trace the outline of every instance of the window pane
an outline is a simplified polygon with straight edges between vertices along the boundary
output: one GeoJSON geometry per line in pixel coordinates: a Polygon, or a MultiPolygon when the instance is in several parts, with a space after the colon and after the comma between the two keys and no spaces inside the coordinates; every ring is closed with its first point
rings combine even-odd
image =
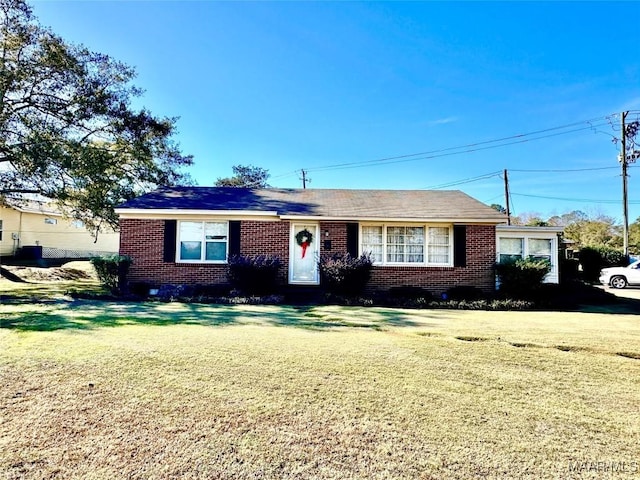
{"type": "Polygon", "coordinates": [[[428,263],[433,264],[448,264],[450,261],[450,231],[448,227],[429,227],[428,233],[429,237],[428,254],[428,263]]]}
{"type": "Polygon", "coordinates": [[[534,256],[539,256],[537,255],[546,256],[551,256],[551,239],[529,239],[529,255],[534,256]]]}
{"type": "Polygon", "coordinates": [[[382,244],[382,226],[362,226],[363,243],[370,244],[382,244]]]}
{"type": "Polygon", "coordinates": [[[404,262],[404,245],[388,245],[387,250],[387,262],[404,262]]]}
{"type": "Polygon", "coordinates": [[[515,255],[521,258],[523,254],[523,238],[500,238],[500,254],[509,255],[515,255]]]}
{"type": "Polygon", "coordinates": [[[400,244],[404,243],[404,239],[405,227],[387,227],[387,242],[390,244],[400,244]]]}
{"type": "Polygon", "coordinates": [[[180,222],[180,241],[196,241],[200,242],[202,239],[203,226],[202,222],[180,222]]]}
{"type": "Polygon", "coordinates": [[[423,245],[424,243],[424,227],[408,227],[406,230],[407,239],[407,243],[423,245]]]}
{"type": "Polygon", "coordinates": [[[522,256],[520,255],[500,254],[499,261],[500,263],[504,263],[513,262],[522,258],[522,256]]]}
{"type": "Polygon", "coordinates": [[[449,246],[437,245],[429,245],[429,252],[428,259],[429,263],[441,264],[445,264],[449,263],[449,246]]]}
{"type": "Polygon", "coordinates": [[[363,253],[369,253],[372,261],[377,262],[382,262],[383,250],[382,245],[363,245],[363,253]]]}
{"type": "Polygon", "coordinates": [[[429,227],[429,243],[432,245],[449,245],[449,227],[429,227]]]}
{"type": "Polygon", "coordinates": [[[180,241],[180,260],[201,260],[201,242],[197,241],[180,241]]]}
{"type": "Polygon", "coordinates": [[[226,240],[227,236],[227,222],[206,222],[205,225],[205,240],[226,240]]]}
{"type": "Polygon", "coordinates": [[[226,260],[226,242],[206,242],[206,253],[205,260],[214,261],[222,261],[226,260]]]}
{"type": "Polygon", "coordinates": [[[362,253],[370,253],[371,259],[375,262],[382,262],[383,258],[383,231],[382,226],[362,226],[362,253]]]}

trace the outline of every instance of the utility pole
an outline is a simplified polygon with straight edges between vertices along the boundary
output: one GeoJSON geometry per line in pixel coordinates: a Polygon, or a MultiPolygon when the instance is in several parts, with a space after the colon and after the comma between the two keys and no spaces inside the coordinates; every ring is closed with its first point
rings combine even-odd
{"type": "Polygon", "coordinates": [[[302,175],[303,189],[306,189],[307,177],[307,173],[303,168],[301,171],[302,175]]]}
{"type": "Polygon", "coordinates": [[[509,192],[508,177],[507,169],[504,169],[504,176],[505,196],[506,208],[507,220],[507,224],[511,226],[511,222],[510,215],[511,215],[510,208],[509,192]]]}
{"type": "Polygon", "coordinates": [[[626,140],[626,127],[625,122],[628,112],[622,112],[621,117],[621,152],[620,157],[622,169],[622,173],[623,205],[623,252],[625,256],[628,256],[629,227],[628,210],[628,192],[627,169],[626,140]]]}

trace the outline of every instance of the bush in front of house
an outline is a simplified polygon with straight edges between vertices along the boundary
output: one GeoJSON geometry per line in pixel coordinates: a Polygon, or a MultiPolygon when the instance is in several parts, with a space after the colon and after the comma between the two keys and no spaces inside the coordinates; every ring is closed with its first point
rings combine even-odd
{"type": "Polygon", "coordinates": [[[106,256],[94,257],[90,260],[102,285],[106,287],[112,294],[121,294],[125,291],[127,283],[127,275],[132,261],[131,257],[118,255],[110,255],[106,256]]]}
{"type": "Polygon", "coordinates": [[[550,262],[546,260],[524,259],[516,259],[518,260],[496,264],[495,268],[499,281],[499,291],[501,295],[518,299],[526,299],[531,297],[541,286],[546,275],[550,272],[551,268],[550,262]]]}
{"type": "Polygon", "coordinates": [[[602,260],[603,268],[609,267],[626,266],[629,264],[629,258],[620,250],[614,248],[608,247],[595,247],[600,254],[602,260]]]}
{"type": "Polygon", "coordinates": [[[246,256],[248,255],[233,255],[228,258],[227,272],[227,276],[232,286],[244,293],[252,295],[263,295],[275,292],[278,286],[278,274],[281,263],[279,257],[268,255],[246,256]]]}
{"type": "Polygon", "coordinates": [[[585,281],[593,283],[598,282],[600,270],[607,267],[624,266],[628,265],[629,260],[622,251],[609,247],[583,247],[579,253],[579,260],[582,267],[583,277],[585,281]]]}
{"type": "Polygon", "coordinates": [[[561,258],[559,262],[559,280],[561,284],[577,281],[580,277],[579,272],[579,260],[575,258],[561,258]]]}
{"type": "Polygon", "coordinates": [[[321,284],[331,293],[337,295],[347,295],[351,296],[360,294],[363,291],[371,276],[372,264],[372,260],[368,254],[364,254],[359,257],[354,257],[347,253],[345,254],[325,255],[320,258],[318,265],[321,277],[321,284]]]}
{"type": "Polygon", "coordinates": [[[583,278],[585,281],[593,283],[598,281],[600,271],[603,267],[603,262],[600,253],[597,248],[591,247],[583,247],[579,253],[579,261],[582,268],[583,278]]]}
{"type": "Polygon", "coordinates": [[[446,291],[443,297],[445,299],[456,301],[476,301],[481,300],[485,298],[485,294],[478,288],[474,286],[459,285],[450,288],[446,291]]]}

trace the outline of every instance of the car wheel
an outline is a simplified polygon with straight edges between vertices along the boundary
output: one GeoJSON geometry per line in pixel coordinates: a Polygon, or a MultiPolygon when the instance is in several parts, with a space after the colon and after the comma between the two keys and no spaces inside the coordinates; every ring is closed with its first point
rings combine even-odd
{"type": "Polygon", "coordinates": [[[610,281],[610,285],[612,288],[619,289],[625,288],[627,286],[627,282],[625,278],[622,276],[613,276],[610,281]]]}

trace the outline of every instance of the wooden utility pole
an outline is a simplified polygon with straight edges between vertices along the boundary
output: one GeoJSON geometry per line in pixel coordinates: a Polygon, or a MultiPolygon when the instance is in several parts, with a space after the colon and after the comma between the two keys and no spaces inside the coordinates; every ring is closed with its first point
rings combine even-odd
{"type": "Polygon", "coordinates": [[[506,208],[507,220],[507,224],[511,226],[511,222],[510,215],[511,215],[510,208],[509,192],[508,177],[507,169],[504,169],[504,176],[505,196],[506,208]]]}
{"type": "Polygon", "coordinates": [[[302,175],[303,189],[306,189],[307,177],[306,178],[307,173],[303,168],[301,171],[302,175]]]}
{"type": "Polygon", "coordinates": [[[626,129],[625,120],[628,112],[622,112],[621,117],[621,149],[620,158],[622,170],[623,205],[623,252],[625,256],[628,256],[629,229],[628,208],[628,192],[627,169],[626,138],[626,129]]]}

